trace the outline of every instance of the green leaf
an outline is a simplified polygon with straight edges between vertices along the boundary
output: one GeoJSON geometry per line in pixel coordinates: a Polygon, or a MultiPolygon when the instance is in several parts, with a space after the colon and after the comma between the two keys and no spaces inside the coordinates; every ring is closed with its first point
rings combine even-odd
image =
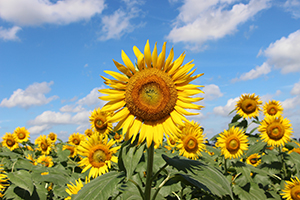
{"type": "Polygon", "coordinates": [[[41,172],[35,171],[32,174],[32,178],[35,182],[39,183],[40,182],[48,182],[53,183],[58,185],[63,186],[70,181],[70,178],[59,171],[55,172],[51,170],[46,169],[42,172],[49,172],[49,174],[45,175],[41,175],[41,172]]]}
{"type": "Polygon", "coordinates": [[[34,189],[34,186],[31,178],[31,174],[27,171],[23,170],[20,170],[15,172],[9,173],[7,175],[10,181],[14,183],[15,185],[28,191],[31,196],[34,189]]]}
{"type": "Polygon", "coordinates": [[[267,144],[263,142],[259,142],[254,145],[250,145],[248,150],[246,154],[246,157],[248,157],[253,154],[256,153],[260,152],[266,145],[267,144]]]}
{"type": "Polygon", "coordinates": [[[121,182],[124,177],[124,173],[122,172],[120,173],[115,171],[111,171],[98,177],[94,179],[89,183],[84,186],[76,195],[72,195],[72,200],[79,200],[86,199],[90,200],[101,199],[105,200],[109,198],[118,188],[120,186],[119,182],[121,182]]]}
{"type": "Polygon", "coordinates": [[[231,123],[238,122],[238,120],[242,118],[243,117],[238,114],[236,114],[231,121],[231,123]]]}

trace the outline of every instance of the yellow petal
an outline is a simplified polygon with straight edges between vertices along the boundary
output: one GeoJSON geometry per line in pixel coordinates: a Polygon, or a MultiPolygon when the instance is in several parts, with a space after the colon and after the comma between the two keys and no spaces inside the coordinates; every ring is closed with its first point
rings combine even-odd
{"type": "Polygon", "coordinates": [[[132,136],[132,141],[130,142],[133,142],[138,134],[140,130],[142,123],[140,120],[136,119],[135,119],[132,126],[130,127],[127,133],[128,135],[129,133],[128,138],[131,138],[132,136]]]}
{"type": "Polygon", "coordinates": [[[171,74],[172,75],[175,71],[179,70],[178,69],[182,64],[184,60],[185,56],[185,55],[186,54],[182,53],[179,58],[175,60],[174,64],[170,70],[169,69],[169,74],[171,74]]]}
{"type": "Polygon", "coordinates": [[[184,102],[189,103],[195,102],[205,99],[202,97],[188,97],[178,96],[178,100],[179,99],[184,102]]]}
{"type": "Polygon", "coordinates": [[[145,69],[145,63],[144,56],[142,53],[138,58],[138,66],[139,70],[141,70],[145,69]]]}
{"type": "Polygon", "coordinates": [[[179,106],[175,106],[174,108],[179,114],[184,115],[197,115],[200,113],[194,113],[186,111],[186,110],[179,106]]]}
{"type": "Polygon", "coordinates": [[[172,78],[174,80],[176,80],[185,75],[194,67],[194,64],[191,64],[189,63],[185,65],[180,68],[178,68],[180,69],[176,71],[172,78]]]}
{"type": "Polygon", "coordinates": [[[143,55],[139,49],[135,46],[134,45],[133,50],[135,55],[138,59],[141,55],[143,55]]]}
{"type": "Polygon", "coordinates": [[[129,77],[131,77],[133,75],[128,68],[114,60],[113,61],[115,65],[118,69],[120,71],[129,77]]]}
{"type": "Polygon", "coordinates": [[[169,135],[175,136],[173,135],[179,136],[180,130],[177,126],[178,125],[174,124],[173,119],[172,121],[171,117],[168,117],[163,124],[162,123],[164,129],[167,133],[169,135]]]}
{"type": "Polygon", "coordinates": [[[170,114],[173,121],[177,124],[181,126],[184,126],[184,124],[182,120],[184,119],[182,118],[183,116],[179,114],[176,110],[173,110],[170,114]]]}
{"type": "Polygon", "coordinates": [[[125,91],[118,90],[112,89],[102,89],[98,90],[100,93],[107,94],[119,94],[121,92],[125,93],[125,91]]]}
{"type": "Polygon", "coordinates": [[[123,107],[125,106],[126,102],[123,100],[119,101],[111,101],[105,104],[103,108],[102,109],[103,112],[114,111],[118,110],[123,107]]]}
{"type": "Polygon", "coordinates": [[[135,68],[133,64],[129,58],[123,50],[121,52],[121,56],[124,63],[131,71],[133,73],[137,72],[136,71],[135,68]]]}
{"type": "Polygon", "coordinates": [[[164,71],[168,71],[170,68],[172,61],[173,63],[174,54],[173,47],[170,51],[168,58],[166,60],[165,67],[164,71]]]}
{"type": "Polygon", "coordinates": [[[165,60],[166,43],[165,41],[162,48],[162,51],[159,56],[158,59],[157,63],[157,67],[155,68],[158,68],[160,70],[163,68],[165,60]]]}
{"type": "Polygon", "coordinates": [[[143,123],[141,126],[139,137],[139,141],[138,142],[139,144],[143,142],[145,138],[146,134],[146,125],[143,123]]]}
{"type": "Polygon", "coordinates": [[[125,99],[125,94],[113,94],[112,96],[112,94],[108,96],[103,96],[97,97],[100,99],[106,101],[119,101],[125,99]]]}
{"type": "Polygon", "coordinates": [[[110,123],[114,123],[123,119],[127,117],[130,113],[130,112],[127,107],[124,107],[123,109],[114,114],[112,118],[111,118],[106,122],[110,123]]]}
{"type": "Polygon", "coordinates": [[[176,103],[176,105],[182,107],[182,108],[191,109],[200,109],[204,106],[194,104],[192,103],[187,103],[182,101],[178,99],[176,103]]]}
{"type": "Polygon", "coordinates": [[[153,141],[153,134],[154,130],[153,126],[148,124],[144,123],[145,129],[145,135],[148,149],[150,147],[153,141]]]}
{"type": "Polygon", "coordinates": [[[104,70],[104,72],[110,75],[116,79],[123,82],[127,82],[130,80],[128,78],[121,74],[117,72],[112,71],[104,70]]]}
{"type": "Polygon", "coordinates": [[[131,114],[130,113],[123,124],[122,129],[123,127],[123,134],[127,133],[129,128],[132,124],[134,120],[135,116],[134,118],[134,115],[131,114]]]}
{"type": "Polygon", "coordinates": [[[147,42],[144,48],[144,55],[146,64],[148,68],[151,68],[151,61],[152,63],[151,52],[149,42],[149,40],[147,40],[147,42]]]}
{"type": "Polygon", "coordinates": [[[156,41],[154,48],[154,49],[152,53],[152,62],[153,68],[156,68],[157,60],[157,43],[156,41]]]}

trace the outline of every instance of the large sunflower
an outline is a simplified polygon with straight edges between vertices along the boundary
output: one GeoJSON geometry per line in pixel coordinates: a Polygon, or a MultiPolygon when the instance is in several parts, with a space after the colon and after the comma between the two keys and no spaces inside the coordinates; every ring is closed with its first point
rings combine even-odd
{"type": "Polygon", "coordinates": [[[204,151],[205,149],[204,139],[203,130],[199,124],[193,121],[189,122],[185,122],[185,126],[181,127],[180,126],[181,134],[181,138],[177,140],[179,144],[175,147],[180,150],[180,155],[182,155],[185,157],[195,160],[200,156],[201,156],[201,151],[204,151]]]}
{"type": "Polygon", "coordinates": [[[255,96],[255,94],[245,94],[243,95],[242,95],[236,105],[236,109],[238,114],[245,118],[257,117],[259,115],[259,111],[262,109],[260,107],[262,103],[262,101],[260,101],[258,96],[255,96]]]}
{"type": "Polygon", "coordinates": [[[3,139],[2,144],[2,146],[5,146],[12,151],[17,148],[19,147],[19,143],[17,142],[17,138],[15,134],[12,134],[7,132],[2,138],[3,139]]]}
{"type": "Polygon", "coordinates": [[[85,139],[85,135],[81,134],[78,132],[76,133],[74,133],[69,136],[68,143],[73,144],[71,145],[79,146],[82,140],[83,142],[85,139]]]}
{"type": "Polygon", "coordinates": [[[94,131],[100,133],[98,134],[103,134],[108,135],[112,129],[112,123],[108,122],[108,121],[111,117],[113,114],[113,112],[106,112],[98,108],[93,111],[90,117],[90,120],[91,126],[94,131]]]}
{"type": "Polygon", "coordinates": [[[36,162],[41,164],[46,167],[52,167],[54,164],[51,156],[41,155],[36,161],[36,162]]]}
{"type": "Polygon", "coordinates": [[[252,165],[256,167],[257,166],[261,163],[261,158],[260,160],[261,156],[257,153],[255,153],[251,155],[246,159],[246,163],[252,165]]]}
{"type": "Polygon", "coordinates": [[[225,131],[219,135],[221,136],[217,138],[217,141],[216,146],[221,148],[221,152],[227,160],[228,157],[229,159],[233,158],[237,158],[243,154],[243,150],[244,151],[248,149],[248,143],[247,145],[248,140],[242,129],[240,129],[237,127],[232,126],[227,132],[227,130],[223,130],[225,131]]]}
{"type": "Polygon", "coordinates": [[[24,142],[28,141],[29,136],[30,138],[29,134],[30,134],[28,130],[24,127],[20,128],[21,127],[17,127],[14,131],[13,135],[14,134],[15,134],[17,139],[17,142],[21,143],[24,142]]]}
{"type": "Polygon", "coordinates": [[[82,171],[82,173],[83,173],[89,169],[90,169],[89,174],[89,178],[92,177],[94,178],[99,176],[107,172],[110,167],[111,169],[111,161],[116,163],[118,162],[118,158],[114,155],[120,147],[120,146],[115,147],[111,147],[115,144],[115,142],[112,138],[109,142],[107,137],[105,135],[101,135],[93,134],[92,136],[88,138],[87,137],[85,141],[82,141],[78,147],[78,154],[79,154],[86,157],[79,161],[79,165],[80,167],[84,167],[82,171]]]}
{"type": "Polygon", "coordinates": [[[286,181],[285,184],[285,188],[281,191],[284,193],[279,193],[287,200],[300,200],[300,182],[298,178],[299,177],[297,177],[291,178],[291,181],[286,181]]]}
{"type": "Polygon", "coordinates": [[[260,136],[262,140],[271,146],[284,146],[285,143],[290,140],[292,131],[291,125],[289,120],[281,116],[277,118],[278,117],[270,116],[266,116],[259,127],[258,126],[258,131],[262,132],[261,133],[260,136]]]}
{"type": "Polygon", "coordinates": [[[38,146],[37,150],[41,151],[42,154],[44,154],[48,155],[52,149],[53,144],[52,143],[50,139],[45,136],[47,135],[41,135],[35,140],[35,144],[39,145],[38,146]]]}
{"type": "Polygon", "coordinates": [[[283,110],[283,108],[280,103],[281,102],[273,100],[271,101],[270,99],[268,103],[266,102],[263,107],[263,111],[265,115],[265,116],[269,116],[269,115],[271,116],[278,117],[282,114],[283,110]]]}
{"type": "Polygon", "coordinates": [[[139,144],[146,139],[148,148],[153,142],[158,145],[162,144],[164,132],[167,135],[180,133],[176,125],[184,125],[183,121],[188,121],[183,115],[194,115],[199,114],[186,111],[185,109],[196,109],[200,110],[203,106],[193,104],[193,102],[202,100],[204,98],[190,96],[203,92],[198,88],[204,86],[189,84],[189,83],[204,74],[193,75],[196,69],[190,71],[193,67],[192,61],[182,65],[186,54],[181,54],[179,58],[174,61],[174,53],[172,48],[168,57],[165,60],[166,43],[163,44],[162,51],[158,57],[156,43],[151,56],[149,41],[147,41],[144,50],[144,55],[136,46],[132,47],[138,61],[135,67],[124,51],[120,53],[125,66],[113,60],[116,66],[122,73],[111,71],[104,71],[116,79],[114,80],[102,77],[111,88],[99,90],[100,92],[109,95],[98,97],[109,102],[101,109],[104,111],[117,111],[113,117],[108,121],[111,123],[118,122],[117,126],[117,130],[123,128],[123,132],[127,134],[126,138],[136,137],[140,131],[139,140],[139,144]]]}

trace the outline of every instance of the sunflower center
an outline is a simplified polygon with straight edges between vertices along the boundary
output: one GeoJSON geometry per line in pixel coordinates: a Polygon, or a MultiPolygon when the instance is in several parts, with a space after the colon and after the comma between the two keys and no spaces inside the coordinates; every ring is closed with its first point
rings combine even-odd
{"type": "Polygon", "coordinates": [[[277,112],[277,110],[275,106],[270,106],[267,111],[268,114],[271,115],[275,115],[277,112]]]}
{"type": "Polygon", "coordinates": [[[293,200],[300,200],[300,185],[295,185],[291,190],[291,192],[290,193],[293,200]]]}
{"type": "Polygon", "coordinates": [[[79,145],[80,144],[80,140],[79,140],[75,138],[74,140],[73,138],[73,142],[75,145],[79,145]]]}
{"type": "Polygon", "coordinates": [[[7,139],[6,142],[7,146],[12,147],[15,143],[15,141],[11,139],[7,139]]]}
{"type": "Polygon", "coordinates": [[[226,149],[227,147],[227,149],[230,153],[235,152],[239,150],[240,144],[239,140],[237,138],[233,138],[231,139],[227,142],[226,149]]]}
{"type": "Polygon", "coordinates": [[[173,139],[169,138],[170,143],[171,145],[175,145],[176,143],[173,139]]]}
{"type": "Polygon", "coordinates": [[[145,121],[156,121],[161,119],[170,114],[173,110],[177,100],[177,91],[173,81],[168,75],[160,70],[154,68],[150,68],[138,72],[133,75],[130,79],[127,86],[126,91],[125,98],[126,104],[131,114],[132,114],[145,121]]]}
{"type": "Polygon", "coordinates": [[[91,149],[90,150],[89,157],[89,161],[92,166],[98,168],[103,167],[106,163],[104,162],[111,159],[111,153],[107,147],[101,144],[100,144],[96,146],[95,146],[91,149]]]}
{"type": "Polygon", "coordinates": [[[97,130],[103,130],[107,128],[107,123],[105,123],[105,120],[100,118],[99,118],[95,120],[95,126],[97,130]]]}
{"type": "Polygon", "coordinates": [[[197,139],[191,136],[187,138],[184,142],[184,147],[187,152],[192,153],[193,153],[197,152],[198,148],[198,144],[197,139]]]}
{"type": "Polygon", "coordinates": [[[22,132],[18,134],[18,138],[20,139],[24,139],[26,135],[22,132]]]}
{"type": "Polygon", "coordinates": [[[258,160],[256,159],[258,158],[251,158],[250,161],[251,164],[256,164],[258,160]]]}
{"type": "Polygon", "coordinates": [[[50,133],[49,137],[52,141],[55,140],[55,135],[51,134],[50,133]]]}
{"type": "Polygon", "coordinates": [[[41,149],[44,151],[46,151],[48,147],[48,145],[43,142],[41,144],[41,149]]]}
{"type": "Polygon", "coordinates": [[[276,140],[280,140],[284,135],[284,127],[279,123],[275,123],[277,122],[270,124],[267,128],[267,133],[270,139],[276,140]]]}
{"type": "Polygon", "coordinates": [[[254,112],[255,112],[257,105],[256,101],[251,99],[245,99],[242,103],[241,108],[246,114],[250,114],[254,112]]]}
{"type": "Polygon", "coordinates": [[[101,162],[105,162],[106,160],[106,156],[105,152],[99,149],[100,150],[96,150],[93,154],[92,159],[93,157],[93,161],[100,163],[101,162]]]}
{"type": "Polygon", "coordinates": [[[121,135],[117,133],[115,133],[114,138],[114,139],[119,140],[121,137],[121,135]]]}

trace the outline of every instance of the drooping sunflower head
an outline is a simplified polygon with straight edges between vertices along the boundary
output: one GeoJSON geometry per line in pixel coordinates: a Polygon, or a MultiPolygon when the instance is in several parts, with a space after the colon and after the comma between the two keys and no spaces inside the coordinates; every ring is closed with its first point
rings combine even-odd
{"type": "Polygon", "coordinates": [[[205,150],[204,138],[203,131],[202,127],[197,123],[193,121],[189,122],[186,122],[184,127],[180,127],[181,131],[181,136],[178,140],[178,145],[175,147],[180,150],[180,155],[182,155],[185,157],[195,160],[200,156],[201,156],[201,152],[205,150]]]}
{"type": "Polygon", "coordinates": [[[12,151],[17,148],[19,147],[19,142],[18,144],[16,136],[17,135],[13,134],[7,132],[2,138],[3,139],[2,144],[2,146],[4,146],[11,150],[12,151]]]}
{"type": "Polygon", "coordinates": [[[47,137],[49,138],[52,143],[55,143],[57,139],[57,134],[56,134],[52,132],[50,132],[47,137]]]}
{"type": "Polygon", "coordinates": [[[111,117],[113,114],[113,112],[105,112],[98,108],[93,111],[90,117],[90,121],[92,130],[99,133],[99,134],[103,134],[108,135],[112,130],[112,123],[109,123],[108,121],[111,117]]]}
{"type": "Polygon", "coordinates": [[[300,200],[300,182],[298,178],[299,177],[297,177],[291,178],[291,181],[286,181],[285,183],[285,187],[282,191],[282,193],[280,193],[283,197],[284,198],[288,200],[300,200]]]}
{"type": "Polygon", "coordinates": [[[16,136],[17,142],[21,143],[24,142],[28,141],[29,136],[30,138],[29,134],[30,134],[28,130],[24,127],[20,128],[21,127],[17,127],[14,131],[13,135],[14,133],[16,136]]]}
{"type": "Polygon", "coordinates": [[[283,108],[280,103],[281,102],[273,100],[271,101],[270,99],[268,103],[266,102],[263,107],[263,111],[266,117],[267,116],[272,116],[277,117],[281,116],[282,112],[283,112],[283,108]]]}
{"type": "Polygon", "coordinates": [[[39,145],[38,146],[37,150],[41,151],[42,154],[44,154],[48,155],[52,149],[53,144],[52,143],[50,139],[45,136],[47,135],[41,135],[35,140],[35,144],[39,145]]]}
{"type": "Polygon", "coordinates": [[[248,141],[247,137],[244,133],[243,130],[237,127],[232,126],[227,132],[227,130],[223,130],[225,131],[219,135],[221,136],[217,138],[217,141],[216,146],[220,147],[221,148],[221,152],[227,160],[228,157],[229,159],[233,158],[237,158],[243,154],[243,152],[247,150],[248,148],[248,141]]]}
{"type": "Polygon", "coordinates": [[[85,135],[85,136],[89,137],[93,134],[93,130],[91,129],[86,129],[84,133],[85,135]]]}
{"type": "Polygon", "coordinates": [[[78,132],[76,133],[74,133],[69,136],[68,143],[69,143],[76,146],[80,145],[81,142],[85,140],[85,135],[81,134],[78,132]]]}
{"type": "Polygon", "coordinates": [[[115,61],[115,65],[122,73],[111,71],[104,71],[116,79],[110,79],[102,77],[111,88],[99,90],[100,92],[109,95],[99,97],[100,99],[109,101],[101,110],[116,112],[112,118],[108,121],[112,123],[117,122],[117,130],[122,128],[124,133],[126,133],[126,138],[134,140],[139,132],[139,143],[146,140],[148,148],[153,142],[159,146],[162,144],[164,133],[168,135],[179,135],[180,131],[177,127],[179,125],[184,125],[183,121],[187,121],[184,115],[195,115],[199,113],[188,112],[186,109],[195,109],[199,110],[204,106],[193,104],[203,99],[199,97],[190,97],[203,92],[198,88],[204,86],[191,84],[189,83],[204,74],[193,75],[196,69],[190,71],[193,67],[192,61],[182,66],[184,60],[185,54],[181,54],[179,58],[174,60],[174,53],[172,48],[168,57],[166,59],[166,43],[163,44],[162,51],[158,56],[156,44],[151,55],[149,41],[146,42],[143,54],[135,45],[133,48],[137,61],[136,67],[122,50],[121,56],[125,66],[115,61]]]}
{"type": "Polygon", "coordinates": [[[63,145],[62,151],[63,150],[69,150],[70,152],[69,158],[70,157],[75,157],[77,154],[77,150],[76,146],[70,145],[63,145]]]}
{"type": "Polygon", "coordinates": [[[255,96],[255,94],[246,94],[242,95],[236,105],[236,109],[238,114],[245,118],[249,118],[256,117],[259,115],[259,111],[262,109],[260,107],[262,103],[262,101],[260,101],[258,96],[255,96]]]}
{"type": "Polygon", "coordinates": [[[83,168],[82,173],[83,173],[89,169],[90,169],[89,174],[89,178],[91,177],[95,178],[105,173],[107,173],[109,168],[111,168],[111,161],[116,163],[118,162],[118,158],[113,155],[119,150],[120,146],[113,147],[116,141],[112,140],[112,139],[108,141],[108,137],[101,135],[93,134],[92,136],[88,138],[87,137],[85,141],[82,141],[78,147],[78,154],[85,157],[80,161],[79,162],[79,166],[83,168]]]}
{"type": "Polygon", "coordinates": [[[260,160],[261,156],[257,153],[253,153],[255,154],[250,155],[246,160],[247,163],[254,166],[254,167],[258,166],[261,162],[261,158],[260,160]]]}
{"type": "Polygon", "coordinates": [[[258,128],[259,132],[261,132],[260,136],[262,140],[268,144],[268,145],[276,147],[277,146],[284,146],[287,141],[289,141],[292,135],[292,128],[289,120],[281,116],[277,118],[278,117],[270,116],[266,116],[259,127],[258,128]]]}
{"type": "Polygon", "coordinates": [[[70,197],[69,195],[66,199],[65,197],[65,200],[70,200],[72,199],[72,195],[77,194],[81,189],[84,186],[80,178],[77,180],[75,180],[75,184],[71,182],[70,183],[72,184],[67,184],[68,189],[67,187],[65,191],[70,195],[70,197]]]}
{"type": "Polygon", "coordinates": [[[51,156],[50,156],[43,155],[39,156],[37,160],[36,161],[36,162],[41,164],[46,167],[52,167],[54,164],[51,156]]]}

